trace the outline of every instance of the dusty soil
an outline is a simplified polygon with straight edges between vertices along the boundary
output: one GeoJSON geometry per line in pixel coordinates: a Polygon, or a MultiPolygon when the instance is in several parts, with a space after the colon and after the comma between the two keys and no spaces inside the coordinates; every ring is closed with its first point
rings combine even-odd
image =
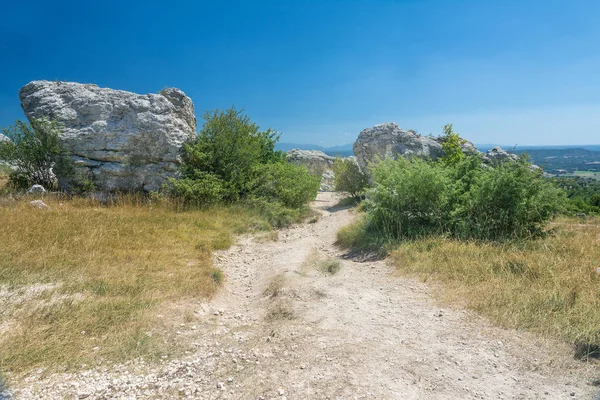
{"type": "Polygon", "coordinates": [[[157,365],[137,360],[121,365],[42,377],[34,374],[13,385],[14,398],[31,399],[85,398],[92,399],[150,399],[173,398],[228,399],[590,399],[600,390],[591,383],[599,377],[597,364],[575,361],[569,346],[523,333],[495,328],[485,320],[467,311],[442,306],[433,299],[428,286],[417,281],[397,276],[385,261],[359,262],[344,258],[344,252],[334,246],[336,231],[356,218],[351,210],[330,208],[337,201],[331,193],[321,193],[313,205],[323,215],[319,221],[280,231],[277,237],[244,237],[230,250],[215,255],[216,264],[225,272],[226,281],[219,295],[209,303],[190,302],[166,307],[161,313],[175,332],[173,337],[190,348],[183,356],[167,356],[157,365]],[[323,271],[319,262],[333,258],[341,260],[341,269],[334,276],[323,271]],[[187,319],[181,318],[182,310],[188,310],[187,319]]]}

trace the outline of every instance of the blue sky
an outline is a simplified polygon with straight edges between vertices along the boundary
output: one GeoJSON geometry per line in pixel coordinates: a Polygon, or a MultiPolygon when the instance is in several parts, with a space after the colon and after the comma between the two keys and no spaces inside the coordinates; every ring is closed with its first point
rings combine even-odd
{"type": "Polygon", "coordinates": [[[476,143],[527,144],[600,144],[600,2],[593,0],[497,1],[493,0],[321,1],[111,1],[36,1],[4,3],[0,25],[0,127],[24,118],[17,93],[28,81],[42,79],[84,82],[141,93],[157,92],[165,86],[182,88],[193,100],[199,117],[207,110],[232,106],[245,107],[249,116],[263,128],[272,127],[283,133],[282,141],[334,145],[352,142],[363,128],[389,120],[422,133],[441,133],[441,126],[452,121],[460,134],[476,143]]]}

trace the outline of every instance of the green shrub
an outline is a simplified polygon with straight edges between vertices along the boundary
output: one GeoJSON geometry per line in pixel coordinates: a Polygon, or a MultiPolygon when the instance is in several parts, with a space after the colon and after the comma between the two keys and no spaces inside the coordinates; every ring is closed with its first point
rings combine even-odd
{"type": "Polygon", "coordinates": [[[225,191],[223,181],[213,174],[197,172],[195,178],[171,179],[169,190],[171,195],[181,198],[186,205],[203,206],[213,205],[222,201],[224,196],[225,191]]]}
{"type": "Polygon", "coordinates": [[[298,208],[315,199],[320,185],[321,177],[312,174],[304,167],[285,162],[275,163],[260,165],[255,172],[256,178],[251,186],[251,191],[253,196],[279,202],[286,207],[293,208],[298,208]]]}
{"type": "Polygon", "coordinates": [[[202,180],[208,179],[214,187],[217,181],[221,181],[220,197],[226,201],[235,201],[247,197],[249,193],[249,184],[255,180],[259,165],[264,164],[283,161],[282,153],[274,150],[279,135],[274,131],[268,130],[264,132],[259,132],[259,127],[255,124],[241,111],[232,108],[224,111],[217,110],[205,114],[204,118],[205,122],[198,136],[192,141],[185,144],[181,167],[181,171],[183,179],[202,180]]]}
{"type": "Polygon", "coordinates": [[[408,160],[403,157],[396,160],[386,160],[379,163],[373,168],[373,175],[376,185],[368,194],[368,225],[385,236],[397,238],[402,237],[413,238],[440,231],[448,216],[448,188],[450,184],[443,167],[418,159],[408,160]]]}
{"type": "Polygon", "coordinates": [[[558,212],[564,208],[565,193],[544,177],[540,171],[531,170],[529,164],[523,159],[517,162],[503,162],[492,168],[480,168],[470,171],[476,173],[471,176],[467,191],[463,189],[454,194],[457,198],[452,214],[452,232],[456,237],[495,240],[529,238],[540,234],[544,225],[558,212]]]}
{"type": "Polygon", "coordinates": [[[65,153],[61,147],[59,137],[62,127],[55,121],[50,121],[43,119],[33,119],[29,125],[21,121],[16,121],[15,125],[2,130],[2,133],[11,140],[0,141],[0,160],[14,166],[16,170],[10,171],[10,185],[16,188],[23,189],[33,184],[39,184],[49,189],[55,188],[57,183],[52,168],[59,164],[65,153]]]}
{"type": "Polygon", "coordinates": [[[408,160],[401,158],[395,161],[387,160],[376,165],[373,170],[375,186],[367,195],[364,220],[350,231],[338,236],[339,240],[356,248],[370,249],[374,245],[387,246],[393,240],[406,240],[432,235],[444,235],[465,239],[500,241],[532,238],[541,234],[546,223],[557,213],[563,210],[565,202],[564,192],[544,177],[540,171],[532,170],[525,159],[500,163],[493,168],[483,165],[479,156],[465,157],[450,167],[440,163],[430,163],[418,159],[408,160]]]}
{"type": "Polygon", "coordinates": [[[333,171],[335,175],[334,182],[334,190],[338,192],[348,193],[352,197],[357,200],[361,198],[369,184],[367,175],[361,171],[357,163],[350,159],[345,159],[337,158],[334,160],[333,171]]]}
{"type": "Polygon", "coordinates": [[[279,136],[276,132],[269,130],[262,132],[245,114],[233,108],[225,111],[217,111],[204,115],[205,122],[198,137],[185,144],[180,170],[182,179],[171,179],[168,188],[170,194],[183,200],[186,205],[202,206],[228,202],[240,202],[255,208],[275,226],[286,226],[298,220],[303,213],[304,205],[316,197],[320,182],[320,177],[312,175],[303,167],[290,164],[284,158],[281,152],[275,150],[275,144],[279,136]]]}

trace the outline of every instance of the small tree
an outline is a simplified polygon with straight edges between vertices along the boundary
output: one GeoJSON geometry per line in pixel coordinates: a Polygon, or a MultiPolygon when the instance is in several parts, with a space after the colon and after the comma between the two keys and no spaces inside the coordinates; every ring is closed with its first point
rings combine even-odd
{"type": "Polygon", "coordinates": [[[462,150],[461,145],[464,141],[460,138],[459,134],[453,131],[453,124],[448,124],[443,127],[444,132],[441,138],[441,145],[444,151],[444,155],[441,159],[442,163],[448,166],[452,166],[458,164],[465,156],[462,150]]]}
{"type": "Polygon", "coordinates": [[[219,195],[223,200],[232,201],[247,197],[249,190],[249,183],[255,179],[258,165],[283,160],[281,153],[273,150],[280,134],[271,130],[260,132],[258,126],[254,123],[241,111],[232,108],[224,111],[218,109],[213,112],[207,112],[204,117],[205,122],[197,138],[185,145],[181,170],[183,179],[202,180],[208,179],[213,183],[220,181],[223,187],[219,195]]]}
{"type": "Polygon", "coordinates": [[[348,193],[351,196],[359,201],[369,183],[367,175],[361,171],[357,163],[350,159],[335,158],[333,168],[335,176],[334,181],[334,187],[335,191],[348,193]]]}
{"type": "Polygon", "coordinates": [[[40,184],[47,188],[54,188],[56,184],[56,178],[52,170],[61,160],[64,153],[61,147],[59,137],[62,127],[58,122],[41,119],[32,119],[30,126],[21,121],[16,121],[15,125],[2,130],[3,134],[11,140],[0,140],[0,159],[16,168],[10,174],[10,181],[13,186],[23,188],[33,184],[40,184]]]}

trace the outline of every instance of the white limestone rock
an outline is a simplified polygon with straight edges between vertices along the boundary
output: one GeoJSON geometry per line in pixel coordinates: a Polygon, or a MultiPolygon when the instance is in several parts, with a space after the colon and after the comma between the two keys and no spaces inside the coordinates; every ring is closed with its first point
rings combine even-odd
{"type": "Polygon", "coordinates": [[[96,85],[67,82],[33,81],[22,88],[20,92],[21,105],[28,119],[45,117],[59,121],[64,128],[61,134],[62,145],[70,152],[75,168],[75,176],[57,176],[62,189],[70,189],[76,180],[91,179],[100,191],[156,191],[170,178],[177,176],[177,165],[183,142],[196,136],[196,120],[192,101],[181,90],[172,88],[163,90],[158,94],[141,95],[125,91],[101,88],[96,85]]]}
{"type": "Polygon", "coordinates": [[[520,158],[517,154],[509,153],[500,147],[497,146],[487,151],[483,157],[484,162],[493,165],[507,160],[510,161],[516,161],[520,158]]]}
{"type": "Polygon", "coordinates": [[[389,158],[396,159],[400,156],[407,157],[415,157],[436,159],[442,156],[443,152],[441,144],[435,139],[419,135],[411,131],[399,128],[398,124],[391,122],[387,122],[373,127],[362,130],[354,144],[353,149],[359,165],[362,170],[367,170],[367,165],[379,159],[389,158]]]}
{"type": "Polygon", "coordinates": [[[44,186],[38,184],[34,184],[25,192],[28,194],[42,194],[46,193],[46,188],[45,190],[44,186]]]}
{"type": "MultiPolygon", "coordinates": [[[[353,149],[359,165],[362,170],[368,171],[367,165],[374,162],[378,159],[382,160],[387,158],[396,159],[401,156],[406,158],[417,157],[425,159],[435,160],[443,156],[444,152],[441,143],[443,137],[431,137],[419,135],[415,131],[402,129],[395,122],[387,122],[361,131],[354,145],[353,149]]],[[[466,140],[462,140],[461,145],[461,149],[466,155],[481,154],[472,143],[466,140]]]]}
{"type": "Polygon", "coordinates": [[[293,149],[285,153],[288,161],[298,165],[303,165],[313,174],[322,176],[320,191],[333,191],[334,179],[333,166],[334,158],[320,151],[314,150],[309,150],[293,149]]]}

